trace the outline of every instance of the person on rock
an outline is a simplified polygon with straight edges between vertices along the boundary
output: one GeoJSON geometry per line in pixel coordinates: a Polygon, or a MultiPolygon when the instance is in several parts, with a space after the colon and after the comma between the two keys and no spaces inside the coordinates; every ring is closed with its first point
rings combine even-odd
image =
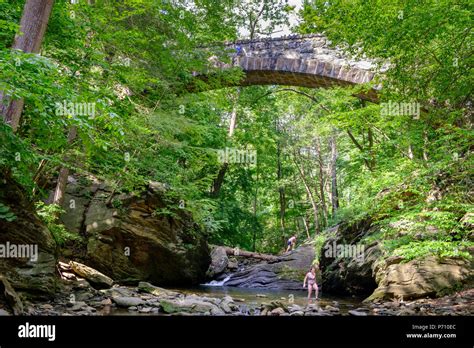
{"type": "Polygon", "coordinates": [[[288,239],[287,244],[287,248],[286,252],[290,252],[288,251],[293,250],[296,244],[296,239],[297,239],[295,235],[294,235],[288,239]]]}
{"type": "Polygon", "coordinates": [[[304,279],[303,286],[304,289],[306,287],[306,283],[308,283],[308,303],[311,303],[311,297],[313,289],[315,292],[315,300],[319,300],[318,295],[319,290],[316,281],[316,267],[312,266],[310,270],[306,275],[304,279]]]}

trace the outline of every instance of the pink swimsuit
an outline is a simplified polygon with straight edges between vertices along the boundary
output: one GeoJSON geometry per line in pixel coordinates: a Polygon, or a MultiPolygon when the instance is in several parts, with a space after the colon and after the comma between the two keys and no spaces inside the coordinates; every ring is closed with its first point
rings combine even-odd
{"type": "Polygon", "coordinates": [[[315,275],[314,275],[310,272],[308,272],[307,275],[308,281],[308,285],[311,286],[316,283],[315,275]]]}

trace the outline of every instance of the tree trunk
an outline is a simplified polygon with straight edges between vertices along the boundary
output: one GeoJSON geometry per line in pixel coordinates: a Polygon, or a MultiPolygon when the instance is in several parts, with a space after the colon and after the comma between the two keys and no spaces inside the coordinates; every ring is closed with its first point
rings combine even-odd
{"type": "MultiPolygon", "coordinates": [[[[21,34],[16,35],[12,48],[20,50],[26,53],[39,53],[51,12],[54,0],[27,0],[24,7],[22,17],[20,23],[20,30],[21,34]]],[[[24,104],[24,99],[10,101],[8,96],[0,94],[0,113],[3,116],[4,122],[10,125],[15,132],[18,127],[24,104]]]]}
{"type": "MultiPolygon", "coordinates": [[[[60,170],[58,177],[58,179],[53,197],[52,204],[56,204],[61,206],[64,200],[64,195],[66,187],[69,174],[69,170],[67,167],[63,166],[60,170]]],[[[72,144],[77,135],[77,128],[74,126],[70,128],[68,136],[68,145],[72,144]]],[[[68,162],[69,158],[65,156],[64,162],[68,162]]]]}
{"type": "Polygon", "coordinates": [[[408,151],[407,151],[409,159],[413,160],[414,159],[413,146],[410,144],[408,147],[408,151]]]}
{"type": "Polygon", "coordinates": [[[370,163],[371,170],[374,170],[376,162],[375,159],[374,142],[374,137],[372,129],[369,126],[368,131],[368,149],[369,153],[370,163]]]}
{"type": "Polygon", "coordinates": [[[39,185],[39,181],[41,177],[41,175],[46,165],[47,161],[46,159],[42,159],[39,164],[34,176],[33,177],[33,181],[35,185],[32,191],[32,195],[35,196],[37,192],[37,189],[39,185]]]}
{"type": "Polygon", "coordinates": [[[258,169],[258,164],[257,162],[257,167],[256,172],[257,170],[256,179],[256,186],[253,204],[253,210],[254,218],[256,225],[255,227],[254,225],[253,242],[253,251],[255,252],[256,250],[257,228],[256,228],[258,224],[257,215],[258,194],[259,172],[258,169]]]}
{"type": "Polygon", "coordinates": [[[236,127],[237,111],[237,101],[240,95],[240,87],[237,91],[237,95],[232,109],[230,122],[229,125],[228,137],[231,138],[232,138],[233,135],[236,127]]]}
{"type": "Polygon", "coordinates": [[[426,128],[423,132],[423,160],[426,162],[428,162],[428,156],[427,152],[428,142],[429,142],[427,133],[426,128]]]}
{"type": "Polygon", "coordinates": [[[328,225],[327,224],[327,215],[328,215],[325,196],[324,187],[324,175],[323,168],[324,164],[322,156],[321,149],[320,139],[317,137],[315,140],[316,150],[318,158],[319,170],[319,186],[321,201],[323,216],[324,222],[324,226],[328,225]]]}
{"type": "Polygon", "coordinates": [[[300,218],[297,216],[294,217],[295,224],[297,227],[296,229],[296,233],[294,234],[299,235],[301,229],[300,222],[300,218]]]}
{"type": "MultiPolygon", "coordinates": [[[[224,162],[221,167],[217,176],[213,181],[213,183],[210,194],[214,198],[219,196],[227,169],[228,169],[228,163],[224,162]]],[[[241,89],[238,87],[237,92],[232,109],[230,123],[229,122],[228,138],[232,138],[233,134],[236,127],[237,112],[238,100],[240,95],[241,89]]]]}
{"type": "Polygon", "coordinates": [[[276,256],[272,255],[253,252],[242,250],[238,248],[233,248],[225,246],[222,247],[225,249],[227,255],[232,256],[238,256],[247,257],[264,260],[269,261],[277,261],[279,258],[276,256]]]}
{"type": "Polygon", "coordinates": [[[64,200],[64,194],[69,174],[69,169],[66,167],[62,167],[59,172],[58,179],[54,193],[53,198],[52,204],[55,204],[61,206],[64,200]]]}
{"type": "Polygon", "coordinates": [[[331,172],[331,195],[332,215],[334,216],[339,206],[339,202],[337,182],[337,169],[336,165],[337,159],[337,155],[336,136],[337,135],[333,134],[330,139],[331,157],[331,162],[330,166],[331,172]]]}
{"type": "Polygon", "coordinates": [[[214,197],[218,197],[220,193],[226,172],[228,167],[228,163],[223,163],[222,167],[221,167],[217,176],[213,181],[213,185],[211,191],[211,196],[214,197]]]}
{"type": "Polygon", "coordinates": [[[308,219],[307,213],[306,212],[304,218],[303,216],[303,221],[305,229],[308,239],[310,238],[309,228],[308,219]]]}
{"type": "Polygon", "coordinates": [[[373,170],[372,168],[371,161],[369,161],[366,157],[366,152],[363,146],[359,143],[350,130],[347,130],[347,135],[348,133],[349,137],[356,147],[363,153],[364,157],[363,159],[365,164],[367,168],[371,171],[373,170]]]}
{"type": "Polygon", "coordinates": [[[294,162],[297,168],[304,185],[306,191],[311,204],[313,209],[314,219],[314,224],[315,232],[318,233],[319,231],[319,225],[318,210],[316,202],[314,198],[313,192],[312,192],[307,180],[306,175],[302,167],[298,164],[296,152],[295,151],[294,158],[294,162]]]}
{"type": "Polygon", "coordinates": [[[285,234],[285,220],[286,204],[285,189],[283,185],[281,184],[282,176],[281,152],[281,145],[280,141],[278,141],[277,146],[277,177],[279,188],[278,187],[279,192],[280,214],[279,213],[280,225],[283,234],[285,234]]]}

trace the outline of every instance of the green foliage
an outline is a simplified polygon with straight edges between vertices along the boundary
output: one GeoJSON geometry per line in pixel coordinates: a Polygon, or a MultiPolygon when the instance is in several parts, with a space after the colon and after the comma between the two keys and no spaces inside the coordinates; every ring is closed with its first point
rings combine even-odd
{"type": "Polygon", "coordinates": [[[15,221],[17,218],[17,217],[14,213],[10,211],[10,207],[2,203],[0,203],[0,219],[3,219],[9,222],[15,221]]]}
{"type": "Polygon", "coordinates": [[[121,200],[117,199],[113,199],[112,202],[112,206],[115,208],[121,208],[123,206],[123,202],[121,200]]]}
{"type": "MultiPolygon", "coordinates": [[[[18,26],[24,1],[0,1],[0,92],[25,101],[21,127],[15,135],[7,125],[0,125],[0,169],[8,171],[39,201],[62,166],[74,173],[90,175],[111,183],[116,193],[140,194],[150,181],[161,182],[167,189],[166,205],[153,214],[178,218],[180,209],[190,213],[212,243],[276,253],[282,251],[289,236],[315,238],[317,253],[328,236],[324,229],[341,222],[355,223],[370,218],[377,228],[364,242],[382,240],[388,254],[400,254],[407,260],[431,254],[464,257],[470,231],[461,220],[472,208],[473,133],[469,122],[472,87],[472,3],[465,1],[392,2],[372,0],[305,1],[298,31],[306,33],[324,32],[333,42],[358,58],[364,55],[390,67],[383,77],[366,86],[313,89],[272,86],[252,86],[238,89],[221,87],[236,84],[244,75],[240,69],[219,70],[211,62],[217,60],[229,63],[228,51],[219,43],[233,40],[242,35],[253,38],[267,35],[288,21],[293,8],[283,0],[233,1],[198,0],[187,4],[180,2],[139,0],[79,2],[56,1],[40,55],[9,50],[18,26]],[[380,103],[391,101],[418,101],[423,108],[419,118],[382,114],[382,105],[363,101],[354,96],[376,83],[384,86],[378,93],[380,103]],[[228,163],[220,195],[216,197],[208,194],[222,166],[216,152],[227,148],[257,152],[257,163],[228,163]],[[337,143],[336,171],[340,209],[331,209],[331,141],[337,143]],[[58,103],[94,103],[95,114],[58,113],[58,103]],[[238,126],[229,137],[229,119],[235,109],[238,126]],[[68,143],[67,135],[72,126],[78,131],[76,139],[68,143]],[[196,73],[207,73],[207,80],[195,79],[196,73]],[[47,164],[39,170],[40,160],[47,164]]],[[[75,238],[56,219],[61,212],[58,207],[39,204],[37,208],[60,245],[75,238]]],[[[111,200],[114,208],[122,208],[121,200],[111,200]]]]}
{"type": "Polygon", "coordinates": [[[31,175],[31,169],[37,159],[36,154],[31,151],[31,146],[28,141],[20,138],[12,132],[11,128],[2,122],[0,125],[0,169],[9,169],[15,180],[26,187],[31,189],[33,186],[31,175]]]}
{"type": "Polygon", "coordinates": [[[0,50],[8,47],[11,43],[13,37],[17,31],[19,27],[19,19],[21,15],[22,5],[22,1],[10,0],[8,1],[4,0],[0,0],[0,13],[2,13],[0,20],[0,50]]]}
{"type": "Polygon", "coordinates": [[[233,10],[234,16],[234,20],[237,26],[245,29],[244,35],[251,39],[272,34],[278,27],[284,24],[289,24],[289,15],[294,9],[294,7],[290,6],[286,0],[245,0],[236,2],[233,10]]]}
{"type": "Polygon", "coordinates": [[[41,201],[36,203],[36,209],[39,216],[44,221],[52,235],[58,246],[62,246],[71,241],[79,240],[79,236],[67,230],[65,226],[58,222],[58,216],[64,212],[62,208],[55,204],[50,204],[48,205],[41,201]]]}
{"type": "Polygon", "coordinates": [[[334,233],[330,233],[327,229],[323,233],[316,235],[313,240],[314,240],[315,260],[316,263],[321,257],[321,252],[323,247],[326,242],[326,240],[334,235],[334,233]]]}
{"type": "Polygon", "coordinates": [[[428,101],[433,99],[450,107],[464,105],[467,96],[472,94],[472,21],[473,5],[471,1],[465,0],[454,2],[448,0],[402,1],[356,0],[352,1],[340,0],[331,1],[319,0],[306,1],[301,14],[303,20],[299,27],[300,32],[324,32],[337,45],[345,45],[351,53],[359,57],[363,55],[380,60],[380,64],[390,63],[390,68],[384,77],[382,94],[387,94],[391,100],[418,100],[428,105],[428,101]]]}
{"type": "Polygon", "coordinates": [[[396,248],[393,252],[395,255],[399,255],[403,257],[405,262],[418,258],[423,258],[427,256],[436,256],[441,258],[448,257],[455,257],[471,259],[472,257],[467,249],[474,246],[473,242],[464,241],[460,242],[452,242],[427,240],[429,241],[411,241],[396,248]]]}
{"type": "Polygon", "coordinates": [[[472,188],[472,158],[470,150],[473,134],[467,121],[470,112],[466,103],[472,93],[472,48],[470,44],[472,3],[465,1],[454,3],[447,1],[408,2],[352,1],[323,1],[315,0],[306,2],[301,13],[303,19],[298,30],[305,33],[324,32],[335,45],[341,45],[356,58],[363,55],[375,59],[379,66],[390,63],[389,68],[377,82],[384,86],[379,93],[380,102],[395,101],[418,101],[424,108],[418,120],[411,117],[383,114],[379,105],[361,105],[344,95],[343,91],[326,91],[317,96],[331,112],[318,112],[318,124],[330,124],[347,133],[351,132],[362,148],[340,144],[338,164],[340,172],[341,207],[336,216],[331,217],[330,224],[342,221],[359,221],[370,217],[376,228],[363,242],[382,240],[387,253],[403,255],[405,261],[429,255],[467,257],[466,245],[470,245],[468,230],[461,220],[472,208],[472,198],[468,196],[472,188]],[[373,132],[374,144],[367,143],[368,129],[373,132]]]}
{"type": "Polygon", "coordinates": [[[154,216],[161,217],[159,216],[172,217],[176,218],[177,216],[176,212],[166,207],[162,208],[158,208],[151,214],[154,216]]]}

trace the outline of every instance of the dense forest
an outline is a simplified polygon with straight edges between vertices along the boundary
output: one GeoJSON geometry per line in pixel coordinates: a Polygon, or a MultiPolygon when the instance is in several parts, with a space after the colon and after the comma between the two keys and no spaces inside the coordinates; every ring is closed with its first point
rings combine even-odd
{"type": "MultiPolygon", "coordinates": [[[[288,239],[295,234],[298,245],[310,240],[316,264],[325,264],[322,248],[342,228],[357,237],[344,239],[347,244],[353,240],[368,247],[377,242],[381,259],[397,258],[403,264],[431,256],[471,262],[474,243],[472,94],[474,61],[472,43],[473,3],[467,0],[397,1],[356,0],[304,1],[298,8],[284,0],[193,0],[137,0],[105,1],[0,0],[0,111],[3,117],[0,127],[0,172],[5,184],[18,185],[52,235],[58,255],[68,257],[88,247],[86,226],[78,234],[70,229],[64,218],[77,202],[67,193],[69,183],[106,183],[109,191],[101,198],[109,208],[127,210],[127,202],[121,197],[142,197],[150,182],[160,184],[165,193],[151,214],[158,219],[192,219],[198,238],[205,238],[206,243],[271,255],[284,255],[288,239]],[[351,59],[369,62],[375,78],[363,83],[312,88],[283,83],[240,85],[246,73],[240,67],[231,67],[241,39],[256,41],[277,36],[280,27],[288,27],[296,38],[322,33],[332,47],[351,59]]],[[[22,219],[13,203],[0,194],[0,220],[4,229],[22,219]]],[[[371,286],[361,294],[369,296],[376,286],[371,286]]]]}

